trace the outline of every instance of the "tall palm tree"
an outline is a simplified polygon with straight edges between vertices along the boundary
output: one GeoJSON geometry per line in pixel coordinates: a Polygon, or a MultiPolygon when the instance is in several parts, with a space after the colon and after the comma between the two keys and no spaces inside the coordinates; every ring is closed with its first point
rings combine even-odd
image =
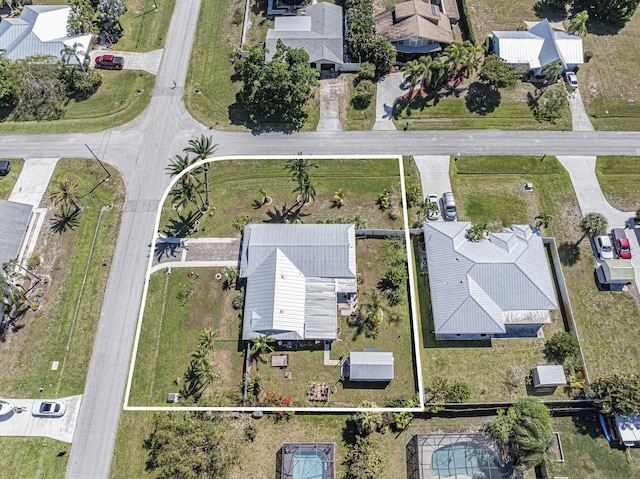
{"type": "Polygon", "coordinates": [[[187,155],[176,155],[170,160],[170,164],[165,168],[171,177],[177,176],[182,174],[178,183],[171,192],[174,200],[183,206],[190,202],[192,202],[202,210],[206,211],[205,204],[206,200],[202,197],[202,183],[198,175],[199,168],[187,169],[198,160],[187,155]],[[200,199],[201,206],[199,206],[196,197],[200,199]]]}
{"type": "MultiPolygon", "coordinates": [[[[196,156],[194,161],[198,161],[203,160],[211,156],[217,149],[218,145],[213,143],[212,137],[201,134],[200,138],[194,138],[188,141],[189,146],[182,150],[186,153],[194,153],[196,156]]],[[[205,191],[205,200],[204,208],[205,212],[209,207],[209,186],[208,182],[209,164],[206,162],[203,166],[205,191]]]]}
{"type": "Polygon", "coordinates": [[[545,66],[541,71],[541,75],[547,80],[554,82],[558,77],[562,71],[563,67],[560,61],[556,60],[556,61],[550,63],[545,66]]]}
{"type": "Polygon", "coordinates": [[[297,188],[293,192],[297,191],[300,193],[300,197],[299,204],[305,205],[315,200],[316,194],[316,188],[317,184],[314,183],[310,177],[305,177],[301,182],[297,188]]]}
{"type": "Polygon", "coordinates": [[[292,175],[292,179],[296,181],[299,185],[302,184],[303,180],[308,178],[310,170],[318,168],[318,164],[312,163],[307,159],[301,158],[295,158],[286,161],[284,168],[292,175]]]}
{"type": "Polygon", "coordinates": [[[430,56],[423,56],[418,60],[422,65],[423,72],[422,77],[422,86],[426,88],[438,83],[434,80],[440,77],[440,72],[442,68],[443,64],[438,60],[436,60],[430,56]]]}
{"type": "Polygon", "coordinates": [[[75,214],[80,210],[80,203],[79,186],[77,182],[70,178],[65,178],[65,179],[55,184],[50,196],[52,202],[57,206],[64,210],[71,208],[73,208],[75,214]]]}
{"type": "Polygon", "coordinates": [[[463,44],[469,55],[473,58],[479,63],[484,55],[484,47],[478,42],[473,43],[469,40],[464,40],[463,44]]]}
{"type": "Polygon", "coordinates": [[[461,64],[465,61],[467,54],[466,48],[464,47],[462,42],[456,41],[446,47],[443,53],[443,56],[445,60],[445,65],[447,65],[449,72],[452,73],[454,78],[456,78],[461,74],[459,73],[461,64]]]}
{"type": "Polygon", "coordinates": [[[488,231],[488,225],[485,221],[480,223],[476,223],[471,226],[467,231],[469,238],[473,241],[479,241],[484,238],[488,231]]]}
{"type": "Polygon", "coordinates": [[[82,45],[76,41],[72,46],[65,44],[63,48],[60,53],[64,62],[68,65],[71,58],[75,58],[82,71],[86,74],[86,69],[84,65],[84,61],[80,60],[80,56],[85,57],[87,53],[81,49],[82,45]]]}
{"type": "Polygon", "coordinates": [[[576,34],[580,36],[584,36],[588,33],[587,26],[587,22],[589,18],[588,12],[585,10],[575,14],[572,19],[571,17],[570,24],[567,30],[571,33],[576,34]]]}
{"type": "Polygon", "coordinates": [[[24,276],[12,270],[10,264],[5,264],[2,271],[0,273],[0,289],[3,293],[2,302],[9,311],[9,317],[14,318],[24,311],[28,302],[23,285],[24,276]]]}
{"type": "Polygon", "coordinates": [[[548,214],[550,213],[541,212],[539,215],[534,218],[536,221],[535,227],[538,228],[547,228],[552,220],[552,215],[548,214]]]}
{"type": "Polygon", "coordinates": [[[217,338],[218,331],[214,330],[206,329],[200,333],[198,344],[203,347],[207,351],[212,352],[217,338]]]}
{"type": "Polygon", "coordinates": [[[271,334],[265,334],[251,340],[252,344],[250,351],[251,357],[257,360],[260,359],[263,354],[273,352],[274,350],[270,343],[274,343],[275,339],[271,334]]]}
{"type": "Polygon", "coordinates": [[[581,226],[585,234],[593,236],[603,233],[607,230],[608,224],[608,220],[603,215],[599,213],[592,212],[587,214],[583,217],[581,222],[581,226]]]}
{"type": "Polygon", "coordinates": [[[403,87],[409,87],[410,91],[409,99],[411,99],[415,96],[414,92],[417,86],[422,83],[422,79],[425,71],[424,63],[418,60],[408,61],[401,69],[403,73],[403,87]]]}

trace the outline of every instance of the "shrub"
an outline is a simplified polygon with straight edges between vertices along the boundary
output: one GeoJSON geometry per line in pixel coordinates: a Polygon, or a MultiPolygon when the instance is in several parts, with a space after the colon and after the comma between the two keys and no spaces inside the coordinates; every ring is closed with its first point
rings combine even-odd
{"type": "MultiPolygon", "coordinates": [[[[383,418],[382,413],[373,411],[362,411],[357,413],[352,417],[359,435],[366,436],[381,429],[383,426],[383,418]]],[[[364,401],[360,406],[364,408],[376,408],[378,404],[368,401],[364,401]]]]}
{"type": "Polygon", "coordinates": [[[233,15],[232,19],[232,23],[237,26],[241,24],[243,22],[244,16],[242,12],[239,8],[236,8],[233,15]]]}
{"type": "Polygon", "coordinates": [[[545,342],[544,349],[544,355],[548,360],[557,362],[561,364],[568,358],[571,357],[576,356],[579,345],[578,341],[572,334],[565,332],[558,332],[545,342]]]}
{"type": "Polygon", "coordinates": [[[592,59],[594,55],[593,51],[587,50],[584,53],[584,62],[587,63],[592,59]]]}
{"type": "Polygon", "coordinates": [[[386,477],[386,463],[379,443],[371,437],[365,437],[357,436],[354,444],[349,447],[345,455],[344,463],[347,469],[346,475],[344,477],[348,479],[377,479],[381,477],[386,477]]]}
{"type": "Polygon", "coordinates": [[[30,269],[34,268],[40,265],[41,263],[41,257],[39,253],[35,252],[30,255],[30,256],[27,262],[27,268],[30,269]]]}
{"type": "Polygon", "coordinates": [[[232,305],[234,309],[239,310],[243,308],[244,304],[245,294],[244,288],[245,287],[241,288],[239,292],[232,300],[232,305]]]}
{"type": "Polygon", "coordinates": [[[257,432],[256,428],[251,425],[245,429],[245,437],[247,441],[248,442],[252,442],[254,441],[256,436],[257,436],[257,432]]]}

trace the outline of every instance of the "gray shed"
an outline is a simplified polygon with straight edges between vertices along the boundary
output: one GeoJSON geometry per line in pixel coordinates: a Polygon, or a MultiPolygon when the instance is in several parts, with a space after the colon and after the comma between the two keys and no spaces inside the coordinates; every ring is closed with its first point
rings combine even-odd
{"type": "Polygon", "coordinates": [[[32,205],[3,200],[0,200],[0,217],[4,226],[0,238],[0,265],[6,262],[17,259],[21,249],[29,225],[31,220],[32,210],[32,205]]]}
{"type": "Polygon", "coordinates": [[[567,382],[563,366],[561,365],[545,365],[541,366],[537,366],[533,371],[533,385],[536,391],[541,392],[553,392],[557,386],[564,386],[567,382]]]}
{"type": "Polygon", "coordinates": [[[388,382],[394,378],[394,360],[392,352],[351,352],[343,368],[343,376],[348,376],[350,381],[388,382]]]}

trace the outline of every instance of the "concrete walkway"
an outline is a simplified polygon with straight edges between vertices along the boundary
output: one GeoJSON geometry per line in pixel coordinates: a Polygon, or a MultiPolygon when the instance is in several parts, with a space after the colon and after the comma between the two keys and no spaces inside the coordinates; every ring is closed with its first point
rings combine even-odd
{"type": "Polygon", "coordinates": [[[64,415],[56,418],[38,417],[32,415],[32,410],[33,404],[40,400],[28,399],[9,399],[13,404],[15,408],[24,408],[24,412],[14,412],[7,416],[0,418],[0,436],[43,437],[47,437],[64,442],[71,443],[81,402],[82,395],[54,399],[56,401],[65,403],[66,409],[64,415]]]}
{"type": "Polygon", "coordinates": [[[90,53],[91,60],[90,65],[91,69],[95,67],[95,59],[97,56],[110,54],[125,57],[124,69],[131,70],[142,70],[152,74],[157,75],[159,68],[163,52],[163,49],[146,52],[120,52],[112,50],[95,50],[90,53]]]}
{"type": "Polygon", "coordinates": [[[399,71],[398,73],[388,74],[384,76],[379,80],[377,85],[376,106],[376,121],[372,130],[397,130],[392,120],[393,111],[393,107],[397,99],[402,96],[404,92],[401,86],[403,78],[403,74],[399,71]]]}
{"type": "Polygon", "coordinates": [[[238,267],[239,249],[239,238],[189,238],[161,237],[156,242],[151,272],[157,271],[169,266],[182,267],[238,267]]]}
{"type": "Polygon", "coordinates": [[[324,79],[319,80],[320,119],[317,127],[317,131],[342,131],[342,127],[339,116],[340,106],[340,98],[344,96],[346,89],[345,81],[347,76],[340,76],[336,78],[324,79]]]}
{"type": "Polygon", "coordinates": [[[29,204],[36,208],[38,208],[49,183],[56,165],[59,158],[30,158],[25,160],[23,168],[19,177],[9,198],[10,201],[29,204]]]}
{"type": "Polygon", "coordinates": [[[572,120],[572,131],[595,131],[586,112],[582,98],[579,89],[576,89],[573,93],[568,96],[572,120]]]}

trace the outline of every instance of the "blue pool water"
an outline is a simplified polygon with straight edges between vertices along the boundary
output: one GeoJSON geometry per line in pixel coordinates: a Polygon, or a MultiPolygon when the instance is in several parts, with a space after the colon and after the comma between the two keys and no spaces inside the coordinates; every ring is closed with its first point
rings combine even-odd
{"type": "Polygon", "coordinates": [[[434,451],[431,458],[431,470],[436,474],[442,477],[452,477],[458,475],[463,475],[475,479],[498,477],[498,471],[500,467],[498,459],[492,450],[481,444],[473,442],[458,442],[440,448],[434,451]]]}
{"type": "Polygon", "coordinates": [[[292,475],[293,479],[325,479],[326,462],[324,453],[320,451],[296,451],[293,455],[293,462],[292,475]]]}

